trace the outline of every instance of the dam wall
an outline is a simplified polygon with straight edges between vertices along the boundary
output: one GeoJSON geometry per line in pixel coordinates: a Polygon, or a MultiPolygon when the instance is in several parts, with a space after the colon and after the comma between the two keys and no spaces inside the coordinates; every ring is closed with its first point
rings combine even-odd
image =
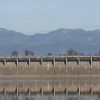
{"type": "Polygon", "coordinates": [[[1,77],[5,76],[4,77],[8,76],[6,77],[10,76],[12,77],[17,75],[17,76],[19,75],[20,76],[22,75],[27,76],[29,75],[34,77],[38,76],[36,77],[43,77],[41,76],[50,77],[55,77],[53,76],[57,77],[55,76],[59,77],[60,76],[65,77],[69,75],[73,75],[72,76],[76,75],[80,75],[80,76],[84,75],[87,76],[85,75],[90,76],[88,75],[92,76],[96,75],[100,75],[100,67],[66,67],[68,68],[64,67],[34,67],[30,68],[32,67],[29,68],[25,67],[11,68],[8,67],[4,68],[0,67],[0,77],[1,77]]]}
{"type": "Polygon", "coordinates": [[[13,56],[9,57],[0,57],[0,74],[2,77],[4,76],[25,75],[31,75],[35,77],[38,76],[47,76],[45,77],[53,76],[51,77],[57,76],[80,75],[99,75],[100,69],[100,57],[98,56],[44,56],[40,57],[36,56],[20,56],[16,57],[13,56]]]}

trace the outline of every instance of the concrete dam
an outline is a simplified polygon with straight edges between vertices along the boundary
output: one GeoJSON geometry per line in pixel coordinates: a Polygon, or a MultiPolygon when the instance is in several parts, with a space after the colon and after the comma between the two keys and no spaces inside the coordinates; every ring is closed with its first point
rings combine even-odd
{"type": "Polygon", "coordinates": [[[37,93],[41,93],[41,95],[43,95],[47,93],[52,93],[53,96],[57,95],[57,93],[63,93],[67,96],[74,93],[75,94],[79,96],[83,95],[84,94],[94,95],[98,93],[99,95],[100,91],[100,56],[20,56],[16,57],[14,56],[11,56],[7,57],[0,57],[0,92],[5,94],[8,93],[16,93],[16,95],[19,95],[19,93],[24,92],[29,93],[27,94],[37,93]]]}

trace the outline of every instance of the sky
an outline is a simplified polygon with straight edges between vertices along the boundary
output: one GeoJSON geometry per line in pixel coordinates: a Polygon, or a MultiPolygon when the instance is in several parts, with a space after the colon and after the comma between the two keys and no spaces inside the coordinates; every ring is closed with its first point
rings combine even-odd
{"type": "Polygon", "coordinates": [[[100,0],[0,0],[0,28],[5,28],[9,30],[12,30],[24,33],[28,35],[34,34],[37,33],[47,33],[47,32],[62,28],[69,29],[79,29],[79,28],[87,30],[91,30],[100,29],[100,0]]]}

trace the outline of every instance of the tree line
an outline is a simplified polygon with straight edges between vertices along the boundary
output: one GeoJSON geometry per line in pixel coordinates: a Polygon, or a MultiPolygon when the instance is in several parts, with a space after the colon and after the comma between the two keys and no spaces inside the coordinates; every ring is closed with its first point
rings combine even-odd
{"type": "MultiPolygon", "coordinates": [[[[29,50],[25,50],[25,52],[24,52],[26,56],[34,56],[34,52],[33,52],[29,50]]],[[[13,56],[18,56],[18,51],[14,51],[10,54],[13,56]]]]}
{"type": "MultiPolygon", "coordinates": [[[[69,50],[68,51],[67,49],[66,54],[58,54],[59,56],[64,55],[84,55],[84,53],[79,53],[76,51],[72,49],[69,50]]],[[[34,56],[34,52],[31,51],[27,49],[27,50],[24,51],[25,56],[34,56]]],[[[18,51],[14,51],[10,54],[13,56],[18,56],[18,51]]],[[[52,52],[51,54],[50,52],[46,55],[51,56],[52,56],[52,52]]],[[[95,53],[95,55],[100,55],[100,50],[99,53],[95,53]]],[[[90,55],[92,54],[87,54],[90,55]]]]}

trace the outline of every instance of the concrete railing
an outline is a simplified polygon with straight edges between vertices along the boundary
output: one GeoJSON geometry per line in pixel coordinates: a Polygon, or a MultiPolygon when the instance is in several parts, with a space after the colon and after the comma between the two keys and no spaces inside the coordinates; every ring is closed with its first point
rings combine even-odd
{"type": "Polygon", "coordinates": [[[97,66],[98,68],[100,65],[100,56],[90,56],[84,55],[86,56],[10,56],[6,57],[8,56],[3,57],[2,55],[0,58],[0,63],[1,61],[0,66],[1,67],[13,66],[19,67],[21,66],[26,67],[24,66],[28,67],[32,67],[36,65],[39,66],[43,67],[46,66],[51,66],[55,67],[59,66],[57,67],[61,66],[59,67],[64,66],[64,67],[67,66],[65,67],[70,66],[68,67],[72,66],[87,67],[97,66]]]}

